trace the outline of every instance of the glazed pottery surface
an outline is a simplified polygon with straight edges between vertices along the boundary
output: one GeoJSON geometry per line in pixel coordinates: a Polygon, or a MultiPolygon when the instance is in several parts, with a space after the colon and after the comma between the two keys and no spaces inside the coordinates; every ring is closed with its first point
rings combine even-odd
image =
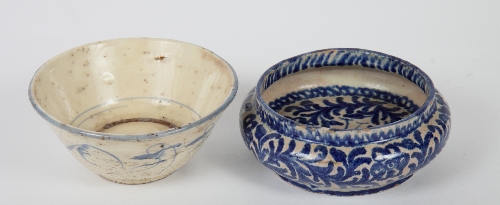
{"type": "Polygon", "coordinates": [[[92,43],[75,48],[58,55],[47,62],[36,72],[30,84],[29,97],[34,108],[48,123],[67,149],[86,167],[110,181],[128,184],[138,184],[151,182],[166,177],[187,162],[205,141],[223,111],[233,99],[237,90],[237,80],[234,71],[228,63],[210,51],[192,44],[164,39],[137,38],[135,39],[119,39],[92,43]]]}
{"type": "Polygon", "coordinates": [[[418,170],[430,162],[442,149],[447,141],[451,125],[449,108],[443,97],[434,87],[429,77],[417,67],[401,59],[378,52],[359,49],[328,49],[303,54],[283,61],[273,66],[262,75],[255,89],[251,90],[243,103],[240,113],[240,128],[245,143],[258,160],[276,173],[285,181],[300,188],[313,192],[344,196],[360,195],[374,193],[393,187],[407,180],[418,170]]]}

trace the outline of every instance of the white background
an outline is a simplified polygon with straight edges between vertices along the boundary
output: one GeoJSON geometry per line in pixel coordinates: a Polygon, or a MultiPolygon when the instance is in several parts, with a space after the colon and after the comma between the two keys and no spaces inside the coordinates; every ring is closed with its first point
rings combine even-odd
{"type": "Polygon", "coordinates": [[[0,1],[0,87],[1,91],[0,182],[0,204],[363,204],[500,204],[500,1],[403,1],[231,1],[78,1],[0,1]],[[245,146],[239,132],[238,121],[239,108],[245,96],[266,69],[283,59],[313,50],[338,47],[349,47],[370,49],[397,56],[416,64],[429,75],[450,104],[452,113],[452,131],[447,145],[436,159],[402,185],[381,193],[356,197],[338,197],[306,192],[282,182],[276,175],[259,163],[245,146]],[[123,37],[154,37],[175,39],[196,44],[212,50],[230,63],[238,74],[240,86],[237,96],[224,113],[209,138],[192,160],[168,178],[146,185],[122,185],[109,182],[83,167],[62,145],[43,120],[32,108],[28,100],[28,83],[37,68],[50,58],[73,47],[96,41],[123,37]]]}

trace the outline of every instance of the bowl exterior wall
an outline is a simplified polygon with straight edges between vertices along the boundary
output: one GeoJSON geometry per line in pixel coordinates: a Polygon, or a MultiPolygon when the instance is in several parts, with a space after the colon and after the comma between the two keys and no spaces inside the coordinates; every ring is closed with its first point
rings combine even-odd
{"type": "MultiPolygon", "coordinates": [[[[444,147],[448,138],[451,124],[449,107],[441,94],[437,93],[427,109],[431,113],[427,119],[422,119],[422,124],[411,132],[402,133],[395,138],[363,144],[354,145],[346,143],[346,145],[336,145],[311,141],[299,140],[297,136],[287,136],[280,133],[280,129],[290,129],[276,124],[271,125],[261,118],[271,115],[260,110],[255,97],[255,89],[253,89],[243,103],[240,113],[240,128],[244,142],[257,159],[267,167],[275,172],[285,181],[300,188],[313,192],[344,196],[360,195],[374,193],[393,187],[407,180],[414,172],[428,164],[444,147]]],[[[297,125],[296,129],[313,129],[297,125]]],[[[368,129],[360,132],[374,132],[368,129]]]]}
{"type": "Polygon", "coordinates": [[[63,144],[73,155],[78,160],[86,167],[104,178],[117,183],[128,184],[140,184],[147,183],[164,178],[172,173],[185,164],[188,160],[192,158],[196,152],[206,140],[220,116],[220,114],[200,125],[179,133],[151,139],[142,140],[136,139],[120,141],[107,139],[105,134],[99,139],[88,137],[67,131],[48,123],[63,144]]]}

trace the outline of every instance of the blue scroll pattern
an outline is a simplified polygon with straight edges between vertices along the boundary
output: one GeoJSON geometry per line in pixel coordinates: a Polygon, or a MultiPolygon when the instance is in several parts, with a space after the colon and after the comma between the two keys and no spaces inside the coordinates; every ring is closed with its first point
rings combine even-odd
{"type": "Polygon", "coordinates": [[[303,124],[341,129],[350,129],[369,128],[375,126],[387,124],[400,120],[417,110],[418,106],[405,96],[400,96],[384,91],[367,88],[357,88],[349,86],[341,86],[336,85],[325,87],[319,87],[290,93],[269,103],[270,107],[288,118],[303,124]]]}
{"type": "MultiPolygon", "coordinates": [[[[406,135],[395,139],[374,143],[370,146],[335,146],[296,139],[284,136],[266,124],[254,110],[254,92],[251,92],[242,109],[241,131],[246,144],[256,158],[286,181],[304,189],[316,192],[338,195],[352,195],[374,193],[391,187],[406,180],[417,170],[428,164],[443,148],[448,138],[450,126],[450,112],[447,104],[439,93],[436,94],[432,117],[424,120],[424,124],[411,132],[401,134],[406,135]],[[358,192],[351,190],[359,188],[358,192]]],[[[295,112],[301,109],[296,107],[288,109],[295,112]]],[[[415,106],[411,105],[406,108],[412,110],[415,106]]],[[[269,107],[277,107],[276,102],[269,107]]]]}

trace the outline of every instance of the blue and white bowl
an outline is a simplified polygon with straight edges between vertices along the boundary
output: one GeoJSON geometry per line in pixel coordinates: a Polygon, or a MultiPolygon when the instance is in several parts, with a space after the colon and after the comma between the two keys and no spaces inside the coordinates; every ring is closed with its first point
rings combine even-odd
{"type": "Polygon", "coordinates": [[[227,62],[209,50],[189,43],[166,39],[142,38],[130,38],[95,42],[74,48],[60,54],[49,60],[35,73],[29,88],[29,99],[36,112],[45,119],[63,144],[84,166],[108,180],[125,184],[139,184],[152,182],[166,177],[188,162],[205,141],[221,115],[233,99],[237,91],[238,84],[235,72],[227,62]]]}
{"type": "Polygon", "coordinates": [[[418,170],[428,164],[442,149],[446,143],[450,130],[450,110],[442,95],[435,89],[431,80],[422,70],[408,62],[396,57],[377,52],[360,49],[327,49],[307,53],[284,60],[273,66],[261,76],[255,89],[251,90],[243,103],[240,114],[240,128],[245,143],[258,160],[288,183],[308,191],[343,196],[370,194],[391,188],[406,181],[418,170]]]}

